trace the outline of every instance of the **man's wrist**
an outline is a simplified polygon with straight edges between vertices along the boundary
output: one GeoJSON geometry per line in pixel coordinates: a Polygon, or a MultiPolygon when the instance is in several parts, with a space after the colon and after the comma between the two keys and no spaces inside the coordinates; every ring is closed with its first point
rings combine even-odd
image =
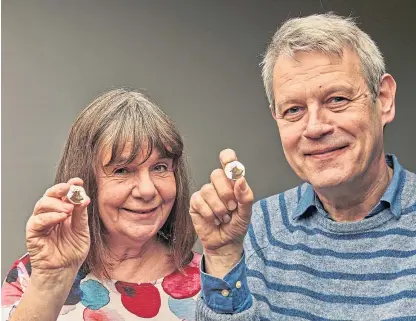
{"type": "Polygon", "coordinates": [[[218,278],[222,278],[240,261],[243,254],[243,245],[238,245],[236,246],[232,246],[225,248],[223,248],[219,251],[208,251],[204,249],[204,259],[205,271],[206,273],[218,278]]]}
{"type": "Polygon", "coordinates": [[[245,257],[244,252],[239,261],[223,276],[221,275],[216,276],[206,273],[205,262],[205,254],[202,258],[201,265],[201,297],[209,308],[217,313],[239,313],[246,310],[252,306],[252,297],[247,283],[245,257]]]}

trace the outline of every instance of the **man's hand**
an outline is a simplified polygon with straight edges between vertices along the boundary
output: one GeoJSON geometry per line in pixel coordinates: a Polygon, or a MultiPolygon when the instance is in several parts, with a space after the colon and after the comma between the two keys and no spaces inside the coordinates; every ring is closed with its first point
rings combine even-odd
{"type": "Polygon", "coordinates": [[[227,163],[237,160],[237,157],[234,151],[230,149],[226,149],[221,152],[219,157],[222,165],[222,169],[215,169],[211,174],[211,183],[205,185],[191,196],[190,211],[194,226],[204,248],[206,272],[215,276],[222,278],[241,258],[243,250],[243,241],[248,229],[250,222],[254,197],[252,192],[244,177],[239,178],[236,182],[227,178],[225,174],[224,169],[227,163]]]}

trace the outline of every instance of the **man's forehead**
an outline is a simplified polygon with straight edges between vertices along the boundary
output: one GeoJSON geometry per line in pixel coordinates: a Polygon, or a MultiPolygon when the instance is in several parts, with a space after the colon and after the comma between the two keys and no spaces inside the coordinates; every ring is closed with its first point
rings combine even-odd
{"type": "Polygon", "coordinates": [[[290,72],[305,72],[312,71],[317,68],[327,69],[332,68],[339,68],[343,67],[346,69],[360,67],[360,61],[357,54],[348,48],[344,48],[341,55],[334,54],[317,51],[308,52],[300,51],[295,52],[293,56],[283,55],[277,57],[274,69],[274,74],[281,77],[290,72]]]}
{"type": "Polygon", "coordinates": [[[344,50],[342,57],[335,54],[328,54],[320,52],[296,52],[294,57],[286,56],[279,56],[276,61],[274,68],[273,81],[273,86],[275,91],[281,87],[301,85],[309,81],[318,79],[322,80],[334,78],[355,79],[362,77],[360,70],[360,62],[358,56],[350,50],[344,50]]]}

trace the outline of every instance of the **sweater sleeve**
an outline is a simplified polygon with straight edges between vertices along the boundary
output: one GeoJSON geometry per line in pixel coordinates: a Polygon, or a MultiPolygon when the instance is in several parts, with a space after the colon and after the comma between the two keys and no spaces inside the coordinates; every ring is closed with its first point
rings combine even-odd
{"type": "Polygon", "coordinates": [[[231,314],[225,314],[217,313],[212,310],[206,305],[202,299],[197,300],[196,315],[196,321],[260,321],[259,317],[259,313],[257,313],[256,302],[254,299],[253,303],[250,308],[243,311],[239,313],[231,314]]]}
{"type": "MultiPolygon", "coordinates": [[[[247,269],[253,268],[251,261],[252,254],[266,247],[267,243],[263,241],[264,231],[258,228],[257,231],[258,242],[253,243],[249,235],[254,235],[253,224],[250,224],[249,230],[244,241],[244,253],[242,258],[234,268],[221,280],[205,274],[203,263],[201,266],[201,277],[202,297],[197,301],[196,312],[196,320],[203,321],[221,321],[225,320],[234,321],[260,321],[260,315],[258,305],[255,299],[250,288],[250,284],[247,279],[247,269]],[[221,298],[221,293],[222,289],[227,290],[232,297],[221,298]],[[237,280],[240,288],[236,289],[237,280]],[[226,304],[223,304],[225,300],[226,304]]],[[[256,219],[256,216],[262,216],[262,210],[259,201],[253,205],[253,211],[252,222],[263,221],[256,219]]]]}
{"type": "Polygon", "coordinates": [[[252,296],[247,284],[245,255],[244,253],[242,258],[234,268],[222,279],[215,278],[204,273],[204,269],[203,260],[201,263],[201,287],[202,285],[201,298],[197,301],[196,314],[196,320],[203,321],[255,321],[259,320],[259,315],[257,311],[256,303],[252,296]],[[238,278],[241,283],[241,287],[232,289],[231,283],[233,285],[238,278]],[[230,294],[226,297],[222,297],[221,293],[221,289],[226,289],[230,294]]]}

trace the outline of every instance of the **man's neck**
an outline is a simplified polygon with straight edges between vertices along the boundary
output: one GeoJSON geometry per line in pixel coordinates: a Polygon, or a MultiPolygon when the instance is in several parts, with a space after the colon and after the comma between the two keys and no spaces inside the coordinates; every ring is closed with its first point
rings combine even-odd
{"type": "Polygon", "coordinates": [[[365,218],[373,208],[377,205],[388,186],[393,175],[393,171],[383,159],[376,171],[370,171],[368,177],[363,178],[360,182],[352,184],[352,186],[336,188],[332,188],[319,190],[315,190],[325,209],[333,220],[340,222],[348,222],[359,221],[365,218]]]}

